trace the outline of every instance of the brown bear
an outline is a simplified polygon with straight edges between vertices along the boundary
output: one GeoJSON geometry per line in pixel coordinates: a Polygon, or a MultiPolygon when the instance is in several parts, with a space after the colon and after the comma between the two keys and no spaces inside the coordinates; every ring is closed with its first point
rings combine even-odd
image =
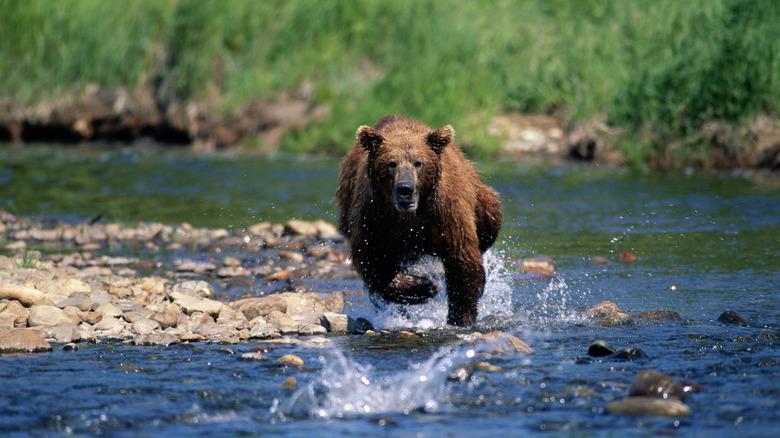
{"type": "Polygon", "coordinates": [[[336,200],[340,207],[340,229],[348,239],[355,269],[368,287],[369,295],[374,304],[383,301],[405,304],[421,304],[431,299],[439,290],[430,279],[404,272],[404,268],[424,255],[439,257],[444,265],[448,304],[447,323],[460,326],[471,326],[477,317],[479,300],[483,293],[486,278],[482,255],[496,240],[502,220],[501,206],[497,193],[482,182],[474,166],[453,142],[454,130],[449,124],[436,131],[418,121],[390,114],[379,120],[373,128],[364,125],[358,128],[355,143],[341,163],[336,200]]]}

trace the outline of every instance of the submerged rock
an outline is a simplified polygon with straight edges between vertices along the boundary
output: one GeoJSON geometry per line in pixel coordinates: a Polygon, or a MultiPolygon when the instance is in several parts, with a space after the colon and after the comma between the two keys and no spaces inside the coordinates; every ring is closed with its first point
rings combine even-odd
{"type": "Polygon", "coordinates": [[[634,397],[628,397],[611,403],[606,406],[606,411],[611,414],[622,415],[659,416],[674,417],[685,417],[690,415],[691,411],[685,404],[678,400],[674,399],[662,399],[651,397],[645,397],[638,396],[634,397]]]}
{"type": "Polygon", "coordinates": [[[729,324],[748,325],[749,321],[740,315],[736,312],[731,310],[727,310],[718,317],[718,321],[725,324],[729,324]]]}
{"type": "Polygon", "coordinates": [[[689,397],[691,386],[687,387],[677,382],[669,375],[659,373],[654,370],[646,370],[639,373],[635,378],[629,391],[629,396],[648,396],[662,398],[662,399],[675,398],[684,401],[689,397]]]}
{"type": "Polygon", "coordinates": [[[597,340],[591,344],[588,350],[588,355],[595,357],[601,357],[608,356],[618,351],[612,346],[608,343],[601,340],[597,340]]]}

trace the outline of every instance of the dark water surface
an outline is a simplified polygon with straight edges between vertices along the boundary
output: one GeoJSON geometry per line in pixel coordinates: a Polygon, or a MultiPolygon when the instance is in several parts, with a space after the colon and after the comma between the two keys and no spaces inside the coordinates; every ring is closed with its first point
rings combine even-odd
{"type": "MultiPolygon", "coordinates": [[[[504,372],[477,372],[467,384],[447,381],[450,369],[474,355],[473,348],[454,341],[469,330],[442,329],[447,307],[443,296],[404,315],[373,310],[365,297],[355,297],[348,310],[354,316],[367,316],[378,328],[423,330],[423,340],[360,336],[329,337],[330,345],[271,346],[267,357],[296,354],[307,362],[303,370],[279,367],[270,362],[243,362],[219,345],[200,344],[155,348],[117,344],[81,345],[77,351],[56,350],[47,354],[0,357],[0,436],[425,436],[774,436],[780,426],[780,297],[780,178],[777,174],[664,172],[572,166],[557,168],[528,167],[515,163],[480,163],[485,177],[502,195],[506,220],[499,241],[486,259],[489,279],[476,330],[499,329],[527,341],[535,354],[490,357],[504,372]],[[693,415],[680,419],[609,415],[603,407],[625,396],[636,373],[650,368],[705,387],[687,402],[693,415]],[[604,328],[579,315],[585,308],[608,299],[628,313],[665,309],[681,313],[683,321],[604,328]],[[518,260],[544,254],[556,262],[556,277],[544,281],[516,278],[518,260]],[[638,347],[650,357],[629,361],[587,358],[588,345],[600,338],[619,348],[638,347]],[[730,308],[750,320],[750,326],[724,325],[716,318],[730,308]],[[640,259],[633,262],[617,262],[621,251],[630,251],[640,259]],[[610,260],[609,265],[593,266],[587,262],[596,255],[610,260]],[[281,387],[289,376],[297,377],[298,389],[281,387]]],[[[148,149],[85,150],[32,148],[0,148],[0,208],[36,221],[51,216],[79,222],[99,213],[109,222],[154,221],[240,229],[261,221],[282,222],[292,218],[336,220],[332,197],[337,183],[337,158],[263,158],[225,155],[205,156],[148,149]]],[[[356,280],[343,284],[313,280],[312,285],[323,290],[362,288],[356,280]]],[[[250,352],[261,344],[253,342],[228,347],[235,353],[250,352]]]]}

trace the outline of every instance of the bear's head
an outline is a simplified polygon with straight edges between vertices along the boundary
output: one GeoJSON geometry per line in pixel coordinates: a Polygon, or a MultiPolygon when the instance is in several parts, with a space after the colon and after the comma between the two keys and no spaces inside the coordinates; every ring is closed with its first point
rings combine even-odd
{"type": "Polygon", "coordinates": [[[368,173],[373,190],[385,200],[390,201],[397,211],[403,213],[414,214],[420,205],[425,202],[437,186],[441,169],[441,154],[454,138],[454,129],[449,124],[438,130],[411,130],[375,129],[364,125],[357,130],[357,141],[368,153],[368,173]]]}

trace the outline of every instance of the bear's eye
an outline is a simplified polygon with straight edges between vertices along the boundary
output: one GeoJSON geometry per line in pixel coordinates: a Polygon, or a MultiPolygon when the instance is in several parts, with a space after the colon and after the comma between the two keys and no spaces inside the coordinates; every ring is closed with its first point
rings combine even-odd
{"type": "Polygon", "coordinates": [[[420,161],[415,161],[414,163],[414,167],[419,169],[420,168],[422,167],[423,163],[420,161]]]}
{"type": "Polygon", "coordinates": [[[387,165],[389,169],[395,169],[397,166],[397,162],[393,161],[389,161],[387,165]]]}

